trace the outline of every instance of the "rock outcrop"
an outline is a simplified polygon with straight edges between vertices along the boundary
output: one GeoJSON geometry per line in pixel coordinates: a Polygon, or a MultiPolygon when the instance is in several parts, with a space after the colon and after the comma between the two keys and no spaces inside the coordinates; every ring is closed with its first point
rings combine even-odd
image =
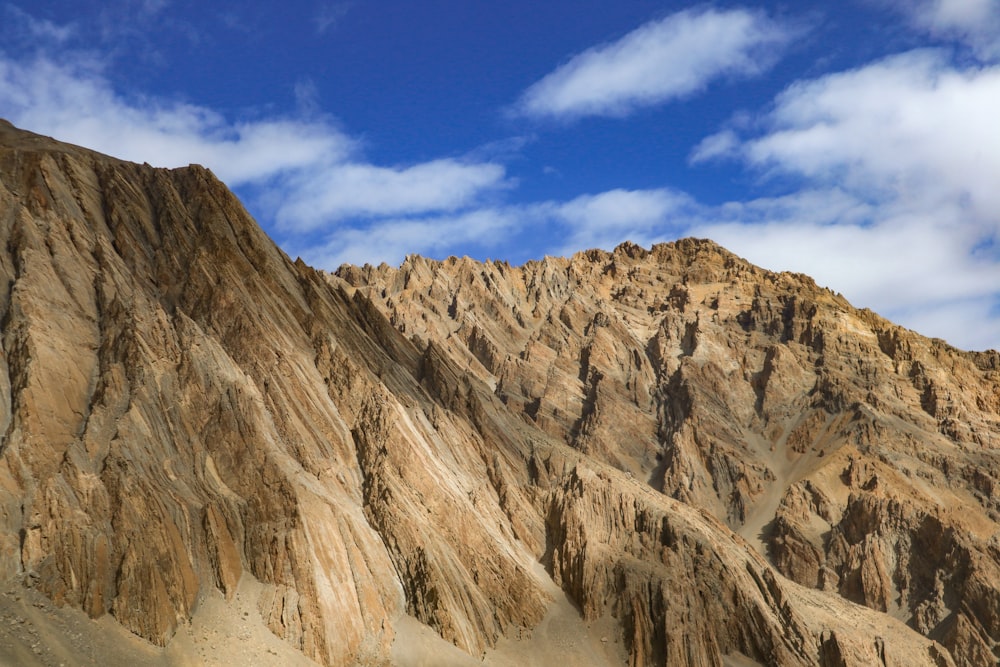
{"type": "MultiPolygon", "coordinates": [[[[1000,591],[997,509],[992,487],[999,472],[1000,354],[963,352],[905,330],[818,287],[807,276],[764,272],[709,242],[689,239],[647,250],[626,243],[613,252],[591,251],[566,259],[549,258],[520,267],[458,259],[439,263],[412,256],[400,267],[342,267],[335,277],[367,290],[398,329],[418,346],[444,348],[523,420],[588,458],[618,469],[667,496],[704,511],[749,542],[786,578],[888,614],[947,647],[959,665],[993,665],[1000,633],[995,602],[1000,591]]],[[[585,613],[592,613],[590,595],[622,580],[621,572],[607,572],[598,580],[569,586],[585,613]]],[[[845,634],[834,635],[824,645],[843,644],[845,634]]],[[[558,560],[548,566],[558,580],[562,571],[558,560]]],[[[740,645],[738,650],[759,656],[758,650],[740,645]]]]}
{"type": "Polygon", "coordinates": [[[410,258],[400,267],[346,267],[328,275],[284,256],[213,174],[198,166],[168,171],[122,162],[0,124],[0,576],[95,617],[106,615],[155,645],[168,645],[214,590],[231,599],[244,581],[259,582],[255,611],[273,634],[323,665],[387,665],[399,620],[407,613],[475,659],[487,658],[498,642],[529,636],[553,603],[553,581],[576,604],[586,623],[611,621],[632,665],[994,665],[1000,632],[1000,549],[996,500],[1000,354],[961,352],[858,310],[804,276],[763,272],[707,241],[685,240],[647,250],[631,245],[524,265],[410,258]]]}

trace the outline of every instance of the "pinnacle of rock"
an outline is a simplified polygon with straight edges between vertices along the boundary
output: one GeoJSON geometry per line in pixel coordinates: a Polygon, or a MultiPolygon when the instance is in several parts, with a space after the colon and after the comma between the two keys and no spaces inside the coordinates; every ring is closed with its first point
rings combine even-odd
{"type": "Polygon", "coordinates": [[[761,270],[709,241],[687,239],[646,249],[632,244],[520,265],[409,257],[401,267],[344,266],[331,275],[287,259],[224,186],[204,167],[165,170],[116,160],[0,124],[0,435],[0,577],[10,595],[0,597],[0,660],[46,662],[1,616],[25,617],[26,599],[54,607],[31,622],[56,653],[91,655],[98,664],[210,662],[207,651],[231,651],[216,659],[256,664],[310,660],[326,665],[440,664],[741,665],[993,665],[1000,654],[1000,506],[993,491],[1000,473],[1000,354],[963,352],[895,325],[798,275],[761,270]],[[104,634],[87,645],[68,626],[75,613],[101,620],[104,634]]]}

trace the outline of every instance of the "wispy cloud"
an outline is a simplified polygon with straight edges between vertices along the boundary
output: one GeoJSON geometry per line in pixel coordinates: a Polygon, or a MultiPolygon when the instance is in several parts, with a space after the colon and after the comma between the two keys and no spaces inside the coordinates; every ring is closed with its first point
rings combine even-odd
{"type": "Polygon", "coordinates": [[[306,116],[233,121],[203,106],[152,98],[125,98],[115,92],[103,74],[101,61],[78,58],[71,66],[40,57],[24,62],[0,57],[0,113],[17,125],[130,160],[169,167],[198,163],[206,165],[232,187],[249,186],[253,195],[278,224],[278,230],[289,235],[335,227],[349,218],[375,219],[390,216],[417,216],[461,210],[482,202],[489,193],[509,187],[502,164],[446,158],[402,166],[381,166],[365,162],[358,143],[327,119],[306,116]]]}
{"type": "Polygon", "coordinates": [[[935,36],[963,41],[974,49],[979,56],[989,60],[1000,58],[1000,3],[995,0],[905,0],[901,2],[897,1],[887,4],[906,16],[914,26],[935,36]]]}
{"type": "Polygon", "coordinates": [[[953,213],[942,219],[941,209],[920,217],[910,211],[861,202],[836,191],[811,193],[808,207],[786,201],[764,200],[747,202],[705,211],[707,215],[687,228],[690,234],[711,238],[753,262],[772,269],[798,271],[814,277],[819,284],[832,287],[843,294],[856,305],[868,307],[923,334],[944,338],[954,344],[974,350],[1000,347],[1000,320],[995,313],[1000,267],[995,258],[977,256],[966,235],[954,233],[962,218],[953,213]]]}
{"type": "Polygon", "coordinates": [[[345,224],[324,242],[292,241],[292,251],[320,268],[334,269],[343,263],[400,263],[409,253],[438,256],[452,254],[494,255],[517,261],[546,254],[567,256],[583,249],[612,248],[626,240],[646,244],[671,239],[703,218],[707,211],[684,193],[664,188],[645,190],[613,190],[582,195],[567,201],[552,200],[516,205],[499,201],[469,207],[464,210],[436,215],[414,215],[381,218],[359,224],[356,220],[345,224]],[[540,240],[547,237],[559,239],[547,246],[540,240]]]}
{"type": "Polygon", "coordinates": [[[550,203],[541,205],[537,210],[565,228],[565,233],[560,235],[564,240],[562,246],[554,250],[555,254],[568,255],[587,248],[611,248],[626,240],[646,245],[683,228],[672,226],[671,219],[688,221],[697,206],[691,196],[664,188],[647,190],[629,190],[617,189],[594,194],[582,195],[564,203],[550,203]]]}
{"type": "Polygon", "coordinates": [[[614,116],[625,115],[640,107],[658,104],[695,93],[722,76],[754,76],[770,67],[776,59],[778,52],[791,36],[791,30],[758,12],[741,9],[727,10],[702,8],[682,11],[660,20],[647,23],[614,42],[595,47],[577,55],[526,90],[515,109],[518,114],[539,117],[572,118],[591,115],[614,116]]]}
{"type": "Polygon", "coordinates": [[[506,186],[505,171],[503,165],[488,163],[467,163],[445,158],[403,167],[386,167],[355,163],[333,163],[315,171],[298,170],[286,179],[281,202],[274,213],[280,228],[306,231],[354,217],[372,218],[463,209],[475,204],[487,193],[506,186]]]}
{"type": "MultiPolygon", "coordinates": [[[[0,49],[0,114],[18,125],[121,157],[166,166],[204,163],[240,192],[287,251],[329,270],[344,262],[400,262],[407,253],[493,255],[519,260],[527,253],[567,254],[590,247],[610,248],[627,239],[647,245],[687,235],[708,236],[764,267],[800,271],[909,326],[966,347],[997,347],[1000,340],[1000,190],[994,183],[1000,168],[1000,135],[995,130],[995,110],[1000,108],[1000,64],[957,65],[945,51],[912,51],[847,71],[793,83],[760,114],[734,119],[727,130],[706,138],[692,150],[691,160],[706,169],[716,160],[728,160],[757,175],[772,192],[787,184],[786,195],[707,205],[671,187],[595,191],[559,200],[518,202],[517,183],[506,167],[532,139],[524,136],[481,146],[462,155],[435,156],[418,163],[376,164],[366,157],[364,144],[321,111],[316,86],[304,78],[295,88],[294,111],[283,115],[251,111],[236,118],[187,101],[119,92],[110,81],[111,57],[73,49],[80,26],[52,24],[6,9],[23,41],[0,49]]],[[[701,9],[676,14],[574,58],[524,94],[522,113],[567,118],[593,113],[622,113],[691,93],[720,77],[750,75],[771,62],[754,54],[775,55],[789,32],[758,13],[701,9]]],[[[156,2],[140,12],[163,11],[156,2]]]]}
{"type": "Polygon", "coordinates": [[[341,21],[351,8],[352,2],[325,2],[320,4],[315,13],[313,19],[313,23],[318,34],[324,34],[334,27],[341,21]]]}
{"type": "Polygon", "coordinates": [[[40,41],[44,43],[62,44],[71,39],[77,32],[77,26],[70,24],[61,25],[48,20],[38,18],[24,11],[12,4],[5,4],[0,11],[4,16],[6,22],[14,25],[23,36],[27,37],[32,41],[40,41]]]}
{"type": "Polygon", "coordinates": [[[894,201],[907,201],[923,210],[938,206],[961,205],[968,220],[996,227],[1000,213],[1000,189],[995,186],[995,174],[1000,172],[1000,135],[996,131],[996,111],[1000,106],[1000,67],[957,68],[949,64],[943,53],[935,51],[916,51],[893,57],[858,69],[792,85],[777,99],[775,109],[764,119],[768,131],[747,139],[735,152],[755,166],[783,171],[823,182],[837,182],[858,192],[874,192],[894,201]]]}
{"type": "Polygon", "coordinates": [[[733,157],[768,177],[791,177],[806,189],[784,198],[730,204],[695,228],[765,266],[800,270],[842,291],[856,303],[867,305],[929,333],[972,347],[998,347],[1000,323],[993,311],[1000,289],[1000,255],[994,248],[1000,233],[1000,191],[995,184],[995,174],[1000,173],[1000,137],[995,130],[995,110],[1000,107],[1000,66],[957,67],[940,51],[924,50],[905,53],[852,70],[794,84],[777,98],[772,109],[757,120],[757,131],[742,136],[731,129],[705,140],[691,154],[696,161],[733,157]],[[959,303],[966,314],[978,309],[977,317],[960,321],[949,319],[959,303]],[[970,329],[968,321],[980,321],[981,329],[970,329]]]}
{"type": "Polygon", "coordinates": [[[353,151],[353,141],[327,122],[296,119],[273,119],[258,121],[231,122],[212,110],[192,104],[145,98],[126,100],[114,91],[103,74],[102,63],[79,57],[70,66],[40,57],[24,62],[0,58],[0,113],[17,125],[133,161],[148,161],[159,166],[174,167],[196,162],[210,167],[225,180],[234,185],[267,178],[275,174],[345,157],[353,151]]]}
{"type": "MultiPolygon", "coordinates": [[[[116,56],[77,50],[64,43],[78,28],[43,22],[11,6],[5,11],[37,38],[32,50],[19,56],[0,51],[0,114],[19,126],[128,160],[168,167],[202,163],[246,197],[287,248],[329,266],[329,262],[378,258],[399,259],[407,252],[434,252],[479,240],[488,248],[491,230],[513,226],[512,210],[491,206],[513,184],[500,160],[515,154],[528,139],[518,138],[485,146],[464,156],[443,157],[409,164],[378,165],[365,159],[363,145],[320,110],[316,85],[305,78],[294,87],[294,113],[234,118],[187,101],[132,94],[126,96],[115,89],[108,77],[116,56]]],[[[132,11],[148,16],[164,11],[164,0],[127,3],[132,11]]],[[[347,4],[323,5],[321,19],[346,9],[347,4]]]]}
{"type": "Polygon", "coordinates": [[[501,245],[503,240],[522,231],[531,218],[531,213],[517,207],[497,207],[477,209],[451,215],[429,216],[421,218],[390,218],[378,220],[361,227],[346,225],[320,243],[291,242],[290,252],[298,254],[313,266],[333,270],[345,263],[359,264],[384,262],[396,266],[408,255],[442,256],[455,253],[457,248],[464,248],[466,253],[489,252],[501,245]]]}

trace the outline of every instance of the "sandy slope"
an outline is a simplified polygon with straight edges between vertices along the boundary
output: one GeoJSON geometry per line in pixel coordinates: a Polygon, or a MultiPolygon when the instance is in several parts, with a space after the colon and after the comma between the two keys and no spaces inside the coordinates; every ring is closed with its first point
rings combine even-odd
{"type": "MultiPolygon", "coordinates": [[[[183,626],[165,649],[158,648],[125,631],[108,616],[94,621],[78,610],[56,607],[46,598],[11,581],[0,596],[0,665],[15,667],[125,667],[266,666],[315,667],[315,663],[272,634],[262,623],[255,604],[260,585],[245,576],[234,598],[228,604],[217,592],[203,598],[191,624],[183,626]]],[[[582,667],[610,667],[626,664],[627,657],[611,618],[588,625],[562,591],[552,590],[556,598],[542,622],[532,632],[519,639],[505,639],[478,659],[466,654],[408,615],[399,619],[391,661],[400,667],[539,667],[556,664],[570,664],[582,667]]]]}
{"type": "Polygon", "coordinates": [[[471,667],[476,664],[491,667],[543,667],[551,665],[573,665],[577,667],[613,667],[627,664],[627,653],[622,645],[614,619],[606,618],[593,623],[586,623],[579,611],[560,589],[553,586],[550,592],[555,598],[542,621],[530,633],[526,633],[520,638],[504,638],[492,649],[485,652],[481,660],[474,659],[443,640],[428,627],[407,615],[396,623],[397,633],[392,655],[393,662],[400,667],[471,667]]]}
{"type": "Polygon", "coordinates": [[[264,625],[255,604],[259,584],[244,577],[233,600],[228,603],[216,591],[204,597],[191,623],[182,627],[166,648],[155,647],[125,630],[108,616],[94,621],[78,610],[57,607],[41,595],[9,582],[0,598],[0,665],[24,667],[135,667],[256,666],[285,665],[292,667],[315,667],[315,663],[271,633],[264,625]]]}

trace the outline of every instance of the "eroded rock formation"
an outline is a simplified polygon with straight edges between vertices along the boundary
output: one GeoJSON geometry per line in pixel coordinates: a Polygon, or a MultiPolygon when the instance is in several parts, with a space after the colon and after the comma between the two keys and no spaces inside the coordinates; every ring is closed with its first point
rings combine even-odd
{"type": "Polygon", "coordinates": [[[685,240],[647,250],[631,245],[524,265],[410,258],[400,267],[344,267],[332,276],[290,260],[265,236],[230,192],[203,167],[167,170],[126,163],[0,125],[0,310],[3,352],[0,377],[0,575],[95,617],[107,615],[153,644],[167,645],[212,590],[231,596],[247,577],[262,583],[255,608],[271,631],[316,661],[330,665],[387,665],[398,620],[407,613],[477,660],[504,638],[528,637],[553,602],[553,582],[571,598],[587,622],[612,618],[631,665],[987,665],[996,662],[1000,607],[996,440],[1000,435],[1000,355],[961,352],[858,310],[803,276],[763,272],[707,241],[685,240]]]}
{"type": "MultiPolygon", "coordinates": [[[[527,422],[587,457],[621,470],[667,496],[704,511],[755,546],[781,574],[795,581],[888,614],[947,647],[959,665],[994,664],[1000,632],[995,603],[999,589],[997,504],[992,491],[1000,466],[997,450],[1000,421],[1000,354],[963,352],[905,330],[818,287],[807,276],[764,272],[707,241],[685,240],[647,250],[626,243],[613,252],[591,251],[566,259],[547,259],[520,267],[458,259],[437,263],[414,256],[400,267],[341,267],[337,278],[366,288],[396,327],[418,345],[445,348],[527,422]]],[[[589,614],[591,596],[624,577],[611,570],[585,586],[571,578],[575,598],[589,614]]],[[[780,664],[789,658],[764,657],[765,664],[780,664]]],[[[558,580],[562,571],[558,560],[549,567],[558,580]]],[[[823,646],[845,640],[834,632],[823,646]]],[[[742,652],[760,656],[760,650],[740,645],[742,652]]]]}

